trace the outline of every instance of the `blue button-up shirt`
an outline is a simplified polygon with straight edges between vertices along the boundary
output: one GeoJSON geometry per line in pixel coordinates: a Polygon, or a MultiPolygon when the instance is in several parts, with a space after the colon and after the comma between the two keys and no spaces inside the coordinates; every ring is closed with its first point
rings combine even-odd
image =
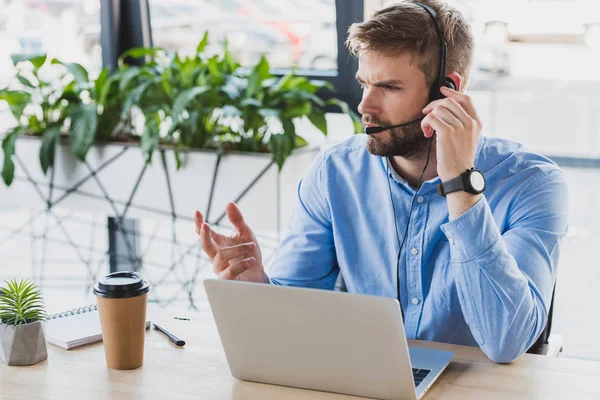
{"type": "Polygon", "coordinates": [[[408,338],[480,346],[490,359],[499,362],[508,362],[523,354],[535,341],[545,327],[556,277],[560,241],[567,231],[567,187],[561,170],[545,157],[526,151],[518,143],[481,136],[476,150],[475,167],[485,174],[487,189],[483,198],[463,215],[450,223],[446,199],[437,194],[438,178],[425,182],[418,193],[407,236],[397,269],[398,245],[388,182],[391,178],[391,190],[396,209],[398,235],[402,241],[410,206],[415,190],[391,169],[386,169],[386,159],[367,152],[365,135],[356,135],[321,152],[298,187],[298,196],[288,227],[269,272],[273,284],[326,289],[333,289],[340,270],[349,292],[397,298],[397,274],[400,274],[401,300],[405,315],[405,330],[408,338]]]}

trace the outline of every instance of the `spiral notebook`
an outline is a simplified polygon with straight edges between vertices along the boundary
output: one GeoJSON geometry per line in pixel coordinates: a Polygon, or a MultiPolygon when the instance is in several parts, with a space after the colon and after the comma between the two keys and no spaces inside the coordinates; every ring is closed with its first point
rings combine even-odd
{"type": "MultiPolygon", "coordinates": [[[[97,309],[97,304],[67,311],[49,316],[46,325],[46,331],[47,341],[54,345],[67,350],[85,345],[102,341],[102,334],[99,316],[97,309]]],[[[146,329],[150,329],[150,321],[146,321],[146,329]]]]}

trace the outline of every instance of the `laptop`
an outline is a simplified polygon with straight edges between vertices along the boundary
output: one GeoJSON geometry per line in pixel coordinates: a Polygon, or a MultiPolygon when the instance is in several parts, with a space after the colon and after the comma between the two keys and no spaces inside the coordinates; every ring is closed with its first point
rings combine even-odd
{"type": "Polygon", "coordinates": [[[265,383],[381,399],[415,400],[420,398],[448,365],[454,353],[443,351],[408,347],[397,299],[321,290],[290,287],[245,282],[208,279],[203,282],[232,375],[237,379],[265,383]]]}

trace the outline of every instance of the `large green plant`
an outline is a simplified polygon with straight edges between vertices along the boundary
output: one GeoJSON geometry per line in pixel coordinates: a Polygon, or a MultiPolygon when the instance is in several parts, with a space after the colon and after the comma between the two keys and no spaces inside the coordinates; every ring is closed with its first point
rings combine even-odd
{"type": "Polygon", "coordinates": [[[47,316],[45,309],[45,305],[40,291],[35,284],[28,280],[18,280],[14,279],[11,281],[6,281],[6,287],[0,290],[0,320],[2,324],[15,326],[45,320],[47,316]]]}
{"type": "Polygon", "coordinates": [[[119,98],[117,91],[111,84],[107,69],[103,70],[96,79],[90,80],[88,73],[80,64],[74,63],[65,64],[57,59],[48,59],[46,55],[36,56],[25,56],[17,55],[12,57],[15,70],[14,80],[5,88],[0,91],[0,100],[6,100],[15,119],[15,126],[7,132],[2,142],[4,157],[2,179],[9,186],[14,178],[14,165],[13,156],[15,152],[16,140],[19,135],[39,136],[42,142],[39,154],[40,165],[44,174],[53,165],[56,148],[61,135],[68,133],[73,152],[79,159],[84,160],[89,149],[96,139],[106,138],[112,134],[118,122],[119,98]]]}
{"type": "Polygon", "coordinates": [[[213,55],[207,54],[208,34],[206,33],[197,47],[195,56],[182,57],[177,53],[169,53],[161,49],[133,49],[124,54],[120,59],[121,90],[129,94],[122,111],[124,116],[133,108],[138,110],[144,121],[142,132],[137,131],[141,138],[141,146],[147,160],[151,161],[153,151],[158,147],[160,139],[176,147],[177,166],[180,167],[179,150],[193,148],[207,148],[259,152],[270,152],[280,168],[295,147],[306,145],[306,141],[297,134],[293,121],[298,118],[306,117],[326,135],[327,131],[325,112],[328,106],[337,106],[352,117],[356,133],[362,130],[359,117],[350,110],[346,103],[335,98],[323,101],[316,92],[333,91],[333,86],[327,82],[312,80],[296,75],[294,70],[282,77],[277,78],[271,74],[268,60],[264,57],[250,70],[241,67],[230,51],[226,41],[221,53],[213,55]],[[145,63],[139,67],[130,67],[122,62],[127,57],[145,57],[145,63]]]}
{"type": "Polygon", "coordinates": [[[30,57],[14,56],[15,78],[9,87],[0,91],[0,100],[7,101],[16,120],[16,126],[7,133],[3,141],[4,161],[2,176],[8,186],[14,178],[13,158],[17,136],[23,134],[40,136],[42,140],[39,157],[43,173],[53,164],[56,146],[61,133],[68,134],[73,152],[83,161],[94,141],[123,137],[138,140],[147,162],[151,162],[153,153],[161,144],[174,147],[177,167],[181,166],[180,152],[189,149],[202,148],[259,152],[270,152],[280,168],[295,148],[307,144],[297,133],[294,120],[305,117],[327,136],[326,111],[335,106],[352,117],[356,133],[362,130],[359,117],[351,111],[346,103],[333,97],[324,102],[321,95],[334,90],[331,84],[295,75],[295,70],[282,77],[271,75],[268,60],[264,57],[251,69],[242,68],[225,44],[221,52],[213,55],[207,53],[208,34],[204,34],[193,56],[183,57],[179,54],[158,48],[138,48],[130,50],[121,56],[117,70],[110,75],[105,68],[96,79],[90,79],[88,72],[81,65],[74,63],[67,64],[55,59],[48,61],[46,56],[30,57]],[[129,65],[124,62],[130,58],[142,60],[141,65],[129,65]],[[50,71],[49,78],[43,79],[42,70],[50,71]]]}

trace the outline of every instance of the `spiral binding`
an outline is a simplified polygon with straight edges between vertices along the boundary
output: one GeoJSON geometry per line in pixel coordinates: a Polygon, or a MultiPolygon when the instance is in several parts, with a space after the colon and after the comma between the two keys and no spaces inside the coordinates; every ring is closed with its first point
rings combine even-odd
{"type": "Polygon", "coordinates": [[[98,308],[96,304],[92,304],[94,305],[89,305],[85,307],[81,307],[79,308],[66,311],[60,313],[54,314],[48,317],[48,320],[57,319],[73,315],[81,314],[98,310],[98,308]]]}

